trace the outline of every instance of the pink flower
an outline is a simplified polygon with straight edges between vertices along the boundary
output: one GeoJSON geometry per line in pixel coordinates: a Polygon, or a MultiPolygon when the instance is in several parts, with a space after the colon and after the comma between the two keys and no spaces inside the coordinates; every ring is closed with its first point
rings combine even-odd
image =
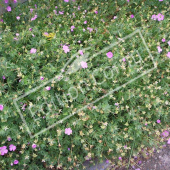
{"type": "Polygon", "coordinates": [[[2,106],[4,105],[0,105],[0,111],[2,111],[4,107],[2,106]]]}
{"type": "Polygon", "coordinates": [[[117,17],[118,16],[114,16],[113,19],[116,19],[117,17]]]}
{"type": "Polygon", "coordinates": [[[73,133],[72,132],[71,128],[66,128],[65,130],[65,134],[69,135],[73,133]]]}
{"type": "Polygon", "coordinates": [[[11,163],[11,166],[13,166],[13,163],[11,163]]]}
{"type": "Polygon", "coordinates": [[[30,11],[32,13],[34,9],[31,8],[30,11]]]}
{"type": "Polygon", "coordinates": [[[168,41],[168,45],[170,46],[170,41],[168,41]]]}
{"type": "Polygon", "coordinates": [[[120,160],[123,158],[119,157],[119,161],[120,160]]]}
{"type": "Polygon", "coordinates": [[[34,149],[38,146],[36,144],[32,144],[32,148],[34,149]]]}
{"type": "Polygon", "coordinates": [[[169,131],[164,131],[162,134],[163,137],[168,137],[169,135],[169,131]]]}
{"type": "Polygon", "coordinates": [[[86,62],[82,61],[81,64],[82,69],[83,68],[87,68],[88,67],[86,62]]]}
{"type": "Polygon", "coordinates": [[[41,76],[40,79],[43,80],[44,80],[44,77],[41,76]]]}
{"type": "Polygon", "coordinates": [[[12,1],[15,3],[17,3],[17,0],[12,1]]]}
{"type": "Polygon", "coordinates": [[[66,53],[70,51],[68,46],[64,45],[63,48],[64,52],[66,53]]]}
{"type": "Polygon", "coordinates": [[[59,14],[64,14],[64,11],[59,11],[59,14]]]}
{"type": "Polygon", "coordinates": [[[98,14],[98,11],[95,11],[96,14],[98,14]]]}
{"type": "Polygon", "coordinates": [[[159,21],[165,20],[164,19],[164,15],[160,13],[157,15],[158,22],[159,21]]]}
{"type": "Polygon", "coordinates": [[[5,3],[8,3],[8,0],[4,0],[5,3]]]}
{"type": "Polygon", "coordinates": [[[7,140],[10,141],[13,139],[11,137],[7,137],[7,140]]]}
{"type": "Polygon", "coordinates": [[[129,2],[129,0],[126,1],[129,2]]]}
{"type": "Polygon", "coordinates": [[[120,103],[115,103],[115,106],[118,106],[119,104],[120,103]]]}
{"type": "Polygon", "coordinates": [[[164,0],[160,0],[158,1],[162,1],[164,0]]]}
{"type": "Polygon", "coordinates": [[[106,54],[108,58],[112,58],[113,57],[113,53],[111,52],[109,52],[106,54]]]}
{"type": "Polygon", "coordinates": [[[165,42],[165,39],[163,37],[162,42],[165,42]]]}
{"type": "Polygon", "coordinates": [[[11,11],[11,7],[9,6],[5,9],[9,12],[11,11]]]}
{"type": "Polygon", "coordinates": [[[32,54],[36,53],[36,49],[35,48],[31,48],[30,53],[32,54]]]}
{"type": "Polygon", "coordinates": [[[48,36],[49,34],[46,32],[44,32],[44,35],[48,36]]]}
{"type": "Polygon", "coordinates": [[[71,26],[71,31],[73,31],[75,27],[76,26],[71,26]]]}
{"type": "Polygon", "coordinates": [[[153,14],[155,15],[152,15],[151,19],[156,20],[157,19],[157,15],[153,14]]]}
{"type": "Polygon", "coordinates": [[[161,123],[161,122],[158,118],[157,123],[161,123]]]}
{"type": "Polygon", "coordinates": [[[159,46],[157,46],[158,52],[161,53],[162,51],[161,47],[159,46]]]}
{"type": "Polygon", "coordinates": [[[69,2],[69,0],[64,0],[64,2],[69,2]]]}
{"type": "Polygon", "coordinates": [[[2,78],[5,79],[6,79],[4,75],[2,78]]]}
{"type": "Polygon", "coordinates": [[[83,51],[81,50],[79,50],[80,55],[83,55],[83,51]]]}
{"type": "Polygon", "coordinates": [[[35,15],[32,19],[31,17],[31,21],[35,20],[37,17],[37,15],[35,15]]]}
{"type": "Polygon", "coordinates": [[[84,24],[87,24],[87,21],[84,21],[84,24]]]}
{"type": "Polygon", "coordinates": [[[168,58],[170,58],[170,52],[168,52],[167,55],[168,58]]]}
{"type": "Polygon", "coordinates": [[[134,15],[133,14],[129,17],[134,18],[134,15]]]}
{"type": "Polygon", "coordinates": [[[121,60],[124,62],[127,60],[124,58],[121,60]]]}
{"type": "Polygon", "coordinates": [[[16,36],[19,36],[19,33],[16,33],[16,36]]]}
{"type": "Polygon", "coordinates": [[[167,144],[170,144],[170,139],[169,137],[167,144]]]}
{"type": "Polygon", "coordinates": [[[18,16],[15,18],[18,20],[20,20],[20,17],[18,16]]]}
{"type": "Polygon", "coordinates": [[[16,146],[12,144],[9,146],[9,150],[11,151],[15,151],[16,150],[16,146]]]}
{"type": "Polygon", "coordinates": [[[51,88],[50,86],[47,86],[45,89],[49,91],[51,88]]]}
{"type": "Polygon", "coordinates": [[[32,31],[32,28],[29,28],[29,31],[32,31]]]}
{"type": "Polygon", "coordinates": [[[0,151],[1,155],[3,155],[8,153],[7,147],[6,146],[2,146],[1,148],[0,146],[0,151]]]}
{"type": "Polygon", "coordinates": [[[18,160],[14,160],[14,164],[18,164],[20,162],[18,160]]]}

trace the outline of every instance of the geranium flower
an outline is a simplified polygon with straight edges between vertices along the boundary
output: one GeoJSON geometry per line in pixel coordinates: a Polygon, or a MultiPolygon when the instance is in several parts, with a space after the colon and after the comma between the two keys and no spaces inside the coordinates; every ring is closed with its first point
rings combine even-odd
{"type": "Polygon", "coordinates": [[[11,137],[7,137],[7,140],[10,141],[13,139],[11,137]]]}
{"type": "Polygon", "coordinates": [[[17,0],[13,0],[14,3],[17,3],[17,0]]]}
{"type": "Polygon", "coordinates": [[[49,91],[51,88],[50,86],[47,86],[45,89],[49,91]]]}
{"type": "Polygon", "coordinates": [[[64,0],[64,2],[69,2],[69,0],[64,0]]]}
{"type": "Polygon", "coordinates": [[[15,151],[16,150],[16,146],[12,144],[9,146],[9,150],[11,151],[15,151]]]}
{"type": "Polygon", "coordinates": [[[20,20],[20,16],[17,16],[16,19],[19,20],[20,20]]]}
{"type": "Polygon", "coordinates": [[[162,51],[161,47],[159,46],[157,46],[158,52],[161,53],[162,51]]]}
{"type": "Polygon", "coordinates": [[[64,52],[66,53],[70,51],[68,46],[64,45],[63,48],[64,52]]]}
{"type": "Polygon", "coordinates": [[[71,26],[71,31],[74,31],[75,26],[71,26]]]}
{"type": "Polygon", "coordinates": [[[31,48],[30,52],[31,54],[36,53],[36,49],[35,48],[31,48]]]}
{"type": "Polygon", "coordinates": [[[156,20],[157,19],[157,15],[153,14],[155,15],[152,15],[151,19],[156,20]]]}
{"type": "Polygon", "coordinates": [[[161,123],[161,122],[158,118],[157,123],[161,123]]]}
{"type": "Polygon", "coordinates": [[[40,79],[43,80],[44,80],[44,77],[41,76],[40,79]]]}
{"type": "Polygon", "coordinates": [[[4,75],[2,78],[5,79],[6,79],[4,75]]]}
{"type": "Polygon", "coordinates": [[[111,52],[109,52],[106,54],[108,58],[112,58],[113,57],[113,53],[111,52]]]}
{"type": "Polygon", "coordinates": [[[133,14],[129,17],[134,18],[134,15],[133,14]]]}
{"type": "Polygon", "coordinates": [[[30,11],[32,13],[34,9],[31,8],[30,11]]]}
{"type": "Polygon", "coordinates": [[[124,62],[127,60],[124,58],[121,60],[124,62]]]}
{"type": "Polygon", "coordinates": [[[9,12],[11,11],[11,7],[9,6],[5,9],[9,12]]]}
{"type": "Polygon", "coordinates": [[[4,107],[3,105],[0,105],[0,110],[2,111],[4,107]]]}
{"type": "Polygon", "coordinates": [[[81,50],[79,50],[80,55],[83,55],[83,51],[81,50]]]}
{"type": "Polygon", "coordinates": [[[170,52],[168,52],[167,55],[168,58],[170,58],[170,52]]]}
{"type": "Polygon", "coordinates": [[[165,20],[164,19],[164,15],[160,13],[157,15],[158,22],[159,21],[165,20]]]}
{"type": "Polygon", "coordinates": [[[5,3],[8,3],[8,0],[4,0],[5,3]]]}
{"type": "Polygon", "coordinates": [[[167,144],[170,144],[170,139],[169,137],[167,144]]]}
{"type": "Polygon", "coordinates": [[[165,39],[163,37],[162,42],[165,42],[165,39]]]}
{"type": "Polygon", "coordinates": [[[14,160],[14,164],[18,164],[20,162],[18,160],[14,160]]]}
{"type": "Polygon", "coordinates": [[[170,41],[168,41],[168,45],[170,46],[170,41]]]}
{"type": "Polygon", "coordinates": [[[81,64],[82,68],[87,68],[88,67],[86,62],[83,61],[79,64],[81,64]]]}
{"type": "Polygon", "coordinates": [[[36,144],[32,144],[32,148],[34,149],[38,146],[36,144]]]}
{"type": "Polygon", "coordinates": [[[2,146],[1,148],[0,146],[0,151],[1,155],[3,155],[8,153],[7,147],[6,146],[2,146]]]}
{"type": "Polygon", "coordinates": [[[66,128],[65,130],[65,134],[69,135],[73,133],[72,132],[71,128],[66,128]]]}
{"type": "Polygon", "coordinates": [[[163,137],[168,137],[169,135],[169,131],[164,131],[162,134],[163,137]]]}
{"type": "Polygon", "coordinates": [[[84,21],[84,24],[87,24],[87,21],[84,21]]]}

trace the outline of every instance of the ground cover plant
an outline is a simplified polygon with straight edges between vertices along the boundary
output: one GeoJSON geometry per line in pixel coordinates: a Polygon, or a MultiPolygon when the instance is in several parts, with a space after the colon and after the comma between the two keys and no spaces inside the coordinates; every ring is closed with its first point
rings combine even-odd
{"type": "Polygon", "coordinates": [[[7,12],[0,18],[0,113],[0,127],[0,169],[75,169],[85,169],[82,163],[86,160],[92,163],[94,158],[105,160],[114,167],[134,165],[140,151],[145,158],[150,153],[154,152],[154,148],[165,143],[170,144],[168,126],[170,119],[169,107],[170,83],[170,45],[169,20],[170,2],[166,0],[113,0],[48,0],[30,0],[24,4],[20,4],[15,8],[11,8],[12,3],[19,3],[12,0],[6,8],[7,12]],[[148,74],[142,74],[149,70],[148,74]]]}

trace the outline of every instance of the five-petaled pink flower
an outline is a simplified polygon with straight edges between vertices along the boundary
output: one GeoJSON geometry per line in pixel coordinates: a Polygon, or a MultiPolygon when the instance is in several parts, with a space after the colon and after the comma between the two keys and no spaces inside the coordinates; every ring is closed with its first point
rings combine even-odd
{"type": "Polygon", "coordinates": [[[170,144],[170,139],[169,137],[167,144],[170,144]]]}
{"type": "Polygon", "coordinates": [[[32,144],[32,148],[34,149],[38,146],[36,144],[32,144]]]}
{"type": "Polygon", "coordinates": [[[66,128],[65,130],[65,134],[69,135],[73,133],[72,132],[71,128],[66,128]]]}
{"type": "Polygon", "coordinates": [[[36,49],[35,48],[31,48],[30,52],[31,54],[36,53],[36,49]]]}
{"type": "Polygon", "coordinates": [[[69,2],[69,0],[64,0],[64,2],[69,2]]]}
{"type": "Polygon", "coordinates": [[[18,160],[14,160],[14,164],[18,164],[20,162],[18,160]]]}
{"type": "Polygon", "coordinates": [[[79,50],[80,55],[83,55],[83,50],[79,50]]]}
{"type": "Polygon", "coordinates": [[[43,80],[44,80],[44,77],[41,76],[40,79],[43,80]]]}
{"type": "Polygon", "coordinates": [[[13,0],[14,3],[17,3],[17,0],[13,0]]]}
{"type": "Polygon", "coordinates": [[[69,47],[65,45],[63,47],[64,52],[66,53],[70,51],[69,47]]]}
{"type": "Polygon", "coordinates": [[[162,134],[163,137],[168,137],[169,135],[169,131],[167,131],[165,130],[162,134]]]}
{"type": "Polygon", "coordinates": [[[170,41],[168,41],[168,45],[170,46],[170,41]]]}
{"type": "Polygon", "coordinates": [[[165,20],[164,19],[164,15],[160,13],[157,15],[158,22],[159,21],[165,20]]]}
{"type": "Polygon", "coordinates": [[[113,57],[113,53],[111,52],[109,52],[106,54],[108,58],[112,58],[113,57]]]}
{"type": "Polygon", "coordinates": [[[157,123],[161,123],[161,122],[158,118],[157,123]]]}
{"type": "Polygon", "coordinates": [[[168,52],[167,55],[168,58],[170,58],[170,52],[168,52]]]}
{"type": "Polygon", "coordinates": [[[12,144],[9,146],[9,150],[11,151],[15,151],[16,150],[16,146],[12,144]]]}
{"type": "Polygon", "coordinates": [[[165,39],[163,37],[162,42],[165,42],[165,39]]]}
{"type": "Polygon", "coordinates": [[[17,16],[16,19],[19,20],[20,20],[20,16],[17,16]]]}
{"type": "Polygon", "coordinates": [[[161,53],[162,51],[161,47],[159,46],[157,46],[158,52],[161,53]]]}
{"type": "Polygon", "coordinates": [[[1,103],[0,107],[0,111],[2,111],[4,107],[1,103]]]}
{"type": "Polygon", "coordinates": [[[134,18],[134,15],[133,14],[129,17],[134,18]]]}
{"type": "Polygon", "coordinates": [[[124,58],[121,60],[124,62],[127,60],[124,58]]]}
{"type": "Polygon", "coordinates": [[[83,62],[80,62],[82,68],[87,68],[88,67],[86,62],[82,61],[83,62]]]}
{"type": "Polygon", "coordinates": [[[9,6],[5,9],[9,12],[11,11],[11,7],[9,6]]]}
{"type": "Polygon", "coordinates": [[[45,89],[49,91],[51,88],[50,86],[47,86],[45,89]]]}
{"type": "Polygon", "coordinates": [[[1,148],[0,146],[0,151],[1,155],[3,155],[8,153],[7,147],[6,146],[2,146],[1,148]]]}
{"type": "Polygon", "coordinates": [[[8,3],[8,0],[4,0],[5,3],[8,3]]]}
{"type": "Polygon", "coordinates": [[[76,26],[71,26],[71,31],[73,32],[75,27],[76,26]]]}

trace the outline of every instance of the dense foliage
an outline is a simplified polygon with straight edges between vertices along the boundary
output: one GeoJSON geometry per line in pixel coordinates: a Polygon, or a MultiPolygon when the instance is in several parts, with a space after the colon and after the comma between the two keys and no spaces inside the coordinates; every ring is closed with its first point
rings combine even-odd
{"type": "Polygon", "coordinates": [[[81,169],[85,168],[82,163],[86,160],[93,162],[93,158],[97,157],[101,160],[106,159],[116,165],[127,165],[127,159],[133,165],[135,156],[146,147],[156,147],[158,142],[162,142],[167,135],[161,135],[169,121],[170,70],[170,52],[169,15],[170,5],[169,1],[153,0],[104,0],[48,0],[31,0],[12,9],[10,3],[0,21],[0,117],[1,121],[0,126],[0,169],[44,169],[48,168],[69,169],[81,169]],[[81,67],[69,74],[70,65],[75,59],[81,67]],[[137,30],[136,34],[132,34],[137,30]]]}

